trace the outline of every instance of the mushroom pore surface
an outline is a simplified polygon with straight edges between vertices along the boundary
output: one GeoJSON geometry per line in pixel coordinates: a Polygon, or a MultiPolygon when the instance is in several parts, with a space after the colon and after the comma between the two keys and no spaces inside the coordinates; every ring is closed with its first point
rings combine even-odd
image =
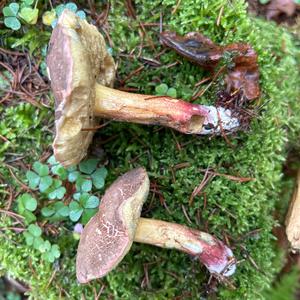
{"type": "Polygon", "coordinates": [[[105,276],[110,271],[120,262],[127,253],[132,245],[136,228],[143,204],[148,195],[149,189],[149,179],[146,171],[142,168],[138,168],[128,172],[116,180],[107,190],[101,201],[99,208],[99,212],[91,219],[85,227],[81,237],[77,253],[76,264],[76,270],[77,278],[80,283],[85,283],[93,279],[105,276]]]}

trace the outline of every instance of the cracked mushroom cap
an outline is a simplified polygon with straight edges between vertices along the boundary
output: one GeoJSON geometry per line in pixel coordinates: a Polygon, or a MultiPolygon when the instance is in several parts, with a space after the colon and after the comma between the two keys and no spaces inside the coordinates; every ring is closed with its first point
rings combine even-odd
{"type": "Polygon", "coordinates": [[[76,272],[77,278],[80,283],[86,283],[93,279],[102,277],[115,268],[131,248],[143,204],[148,196],[149,188],[149,179],[145,168],[137,168],[126,173],[115,181],[107,190],[101,201],[99,208],[99,212],[89,221],[82,232],[78,248],[76,262],[76,272]]]}
{"type": "Polygon", "coordinates": [[[85,156],[93,135],[93,131],[84,131],[84,130],[95,126],[94,114],[95,90],[95,84],[98,83],[107,86],[112,86],[115,76],[115,66],[113,58],[107,52],[105,41],[95,26],[89,24],[84,20],[81,19],[72,12],[66,9],[62,14],[58,20],[58,24],[53,31],[51,36],[47,58],[47,65],[52,88],[55,99],[55,120],[56,134],[53,145],[54,153],[56,160],[66,166],[76,164],[85,156]]]}

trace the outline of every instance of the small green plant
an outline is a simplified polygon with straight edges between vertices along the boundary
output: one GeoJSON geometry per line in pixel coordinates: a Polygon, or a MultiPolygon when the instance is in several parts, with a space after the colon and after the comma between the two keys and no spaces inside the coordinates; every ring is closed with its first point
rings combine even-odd
{"type": "Polygon", "coordinates": [[[163,84],[157,85],[155,89],[156,95],[160,96],[164,96],[164,95],[174,98],[178,97],[177,96],[177,92],[175,88],[169,88],[167,84],[161,83],[163,84]]]}
{"type": "Polygon", "coordinates": [[[86,224],[93,215],[97,212],[97,208],[99,205],[99,198],[95,196],[91,195],[87,193],[77,193],[73,195],[74,201],[70,202],[69,207],[69,216],[71,220],[71,221],[75,222],[79,220],[81,217],[81,223],[86,224]]]}
{"type": "Polygon", "coordinates": [[[60,257],[60,250],[58,245],[56,244],[51,245],[49,241],[47,239],[39,250],[42,252],[42,258],[43,259],[50,262],[54,262],[55,259],[60,257]]]}
{"type": "Polygon", "coordinates": [[[43,216],[50,221],[54,221],[53,222],[57,221],[61,221],[65,219],[69,216],[69,207],[62,202],[63,201],[58,201],[46,207],[43,207],[41,211],[42,215],[43,216]]]}
{"type": "Polygon", "coordinates": [[[25,220],[27,223],[31,223],[35,221],[36,220],[36,216],[32,213],[36,210],[37,206],[37,200],[30,195],[29,193],[25,193],[18,197],[18,201],[17,199],[18,205],[18,213],[23,216],[24,216],[25,220]]]}
{"type": "Polygon", "coordinates": [[[26,176],[28,180],[29,183],[29,187],[32,189],[39,188],[40,192],[44,192],[52,185],[53,181],[52,177],[50,176],[49,175],[49,167],[46,165],[39,162],[34,162],[33,167],[34,172],[32,171],[27,171],[26,176]]]}
{"type": "Polygon", "coordinates": [[[52,26],[53,29],[56,26],[58,17],[61,15],[65,8],[73,12],[82,19],[86,19],[86,15],[84,11],[82,10],[78,10],[78,8],[76,4],[72,2],[68,2],[70,3],[62,4],[58,5],[56,8],[49,11],[46,11],[43,15],[43,23],[48,26],[52,26]]]}
{"type": "Polygon", "coordinates": [[[34,0],[22,0],[20,6],[19,4],[15,2],[11,3],[3,8],[4,22],[5,26],[13,30],[19,30],[21,27],[21,21],[25,22],[25,23],[33,25],[37,23],[38,15],[39,11],[36,7],[37,4],[37,0],[34,7],[32,7],[34,0]]]}
{"type": "MultiPolygon", "coordinates": [[[[52,222],[61,221],[69,219],[73,222],[80,220],[85,225],[96,212],[99,205],[99,198],[91,194],[93,187],[98,190],[104,187],[107,170],[103,167],[98,167],[99,159],[89,159],[81,162],[78,167],[76,166],[65,168],[55,160],[53,155],[47,161],[47,165],[40,162],[33,162],[32,170],[26,171],[26,176],[30,189],[38,189],[41,193],[40,198],[50,200],[40,209],[42,217],[52,222]],[[67,192],[67,185],[70,192],[67,192]]],[[[20,198],[18,212],[23,215],[28,223],[36,221],[36,216],[32,213],[37,207],[37,201],[35,206],[31,203],[34,198],[29,194],[23,194],[20,198]]]]}
{"type": "Polygon", "coordinates": [[[48,240],[44,240],[41,236],[42,234],[42,230],[38,225],[32,224],[31,224],[23,234],[25,238],[26,242],[27,245],[32,246],[37,250],[41,252],[42,254],[42,259],[47,260],[45,261],[54,262],[55,258],[59,258],[60,254],[59,246],[56,244],[51,245],[51,244],[48,240]]]}

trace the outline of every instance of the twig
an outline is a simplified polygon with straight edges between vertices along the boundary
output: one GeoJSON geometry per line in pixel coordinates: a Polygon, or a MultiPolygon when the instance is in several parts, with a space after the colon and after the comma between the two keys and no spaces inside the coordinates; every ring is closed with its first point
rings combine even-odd
{"type": "Polygon", "coordinates": [[[195,188],[192,193],[189,200],[189,205],[191,206],[195,197],[198,195],[212,178],[216,176],[214,174],[210,174],[208,170],[210,169],[207,169],[201,182],[199,185],[200,186],[195,187],[195,188]]]}

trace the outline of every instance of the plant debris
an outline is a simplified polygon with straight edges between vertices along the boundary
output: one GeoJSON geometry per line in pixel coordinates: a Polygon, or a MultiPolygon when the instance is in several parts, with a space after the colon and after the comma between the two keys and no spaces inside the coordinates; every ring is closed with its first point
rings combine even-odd
{"type": "Polygon", "coordinates": [[[46,96],[49,90],[49,85],[47,81],[39,72],[39,66],[32,57],[30,57],[28,53],[24,52],[11,51],[1,48],[0,49],[0,84],[1,90],[0,97],[1,95],[0,103],[8,103],[13,99],[19,98],[20,99],[30,103],[37,107],[41,107],[41,104],[48,107],[46,96]],[[40,97],[41,101],[35,100],[40,97]]]}
{"type": "Polygon", "coordinates": [[[291,0],[279,0],[263,1],[266,3],[261,3],[261,1],[255,0],[248,0],[249,6],[249,12],[255,15],[264,16],[269,20],[273,20],[279,23],[286,23],[290,25],[294,24],[296,20],[300,15],[300,5],[295,2],[297,1],[291,0]]]}
{"type": "Polygon", "coordinates": [[[259,97],[260,93],[259,82],[259,73],[257,61],[257,55],[253,48],[249,45],[244,43],[235,43],[224,46],[219,46],[213,43],[211,40],[200,33],[196,32],[191,32],[183,36],[181,36],[174,32],[168,31],[160,33],[160,37],[162,44],[172,49],[189,60],[204,68],[214,72],[223,60],[228,60],[229,62],[226,67],[227,74],[225,78],[226,86],[226,92],[235,94],[240,91],[247,100],[253,100],[259,97]]]}

